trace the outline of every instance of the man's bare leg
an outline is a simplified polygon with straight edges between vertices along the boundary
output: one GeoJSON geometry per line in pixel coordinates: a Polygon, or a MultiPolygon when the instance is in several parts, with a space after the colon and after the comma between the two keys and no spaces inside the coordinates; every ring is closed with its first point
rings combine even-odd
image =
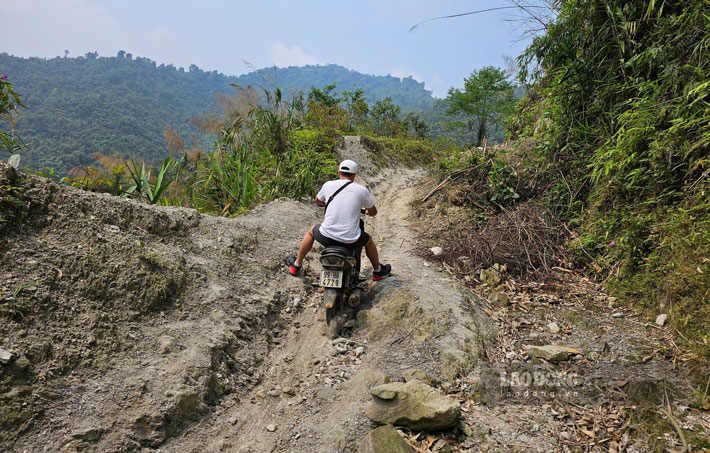
{"type": "Polygon", "coordinates": [[[374,242],[370,236],[368,243],[365,246],[366,255],[371,262],[373,270],[379,270],[380,266],[377,248],[374,242]]]}
{"type": "Polygon", "coordinates": [[[313,227],[311,227],[302,240],[299,249],[295,263],[296,265],[301,266],[303,261],[312,248],[314,244],[313,227]]]}

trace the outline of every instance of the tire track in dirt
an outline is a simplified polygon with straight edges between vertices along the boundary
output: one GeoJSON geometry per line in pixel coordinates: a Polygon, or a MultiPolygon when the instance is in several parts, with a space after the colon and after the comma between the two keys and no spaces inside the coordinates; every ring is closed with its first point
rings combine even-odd
{"type": "MultiPolygon", "coordinates": [[[[388,169],[375,173],[366,171],[374,167],[357,137],[346,137],[343,157],[354,158],[365,170],[357,180],[372,189],[379,212],[376,218],[368,219],[366,230],[372,232],[380,250],[382,261],[393,264],[393,276],[370,286],[371,301],[352,316],[351,327],[336,346],[327,338],[320,292],[314,291],[304,300],[291,299],[291,308],[298,313],[287,321],[286,332],[264,362],[263,380],[247,394],[224,401],[213,414],[164,446],[164,450],[260,452],[265,451],[354,451],[358,440],[374,426],[362,413],[370,398],[369,389],[389,377],[397,377],[406,369],[415,368],[450,376],[470,368],[482,353],[484,344],[492,335],[492,327],[475,303],[475,297],[453,281],[451,277],[427,266],[423,260],[412,253],[416,238],[407,221],[416,186],[426,176],[422,170],[388,169]]],[[[317,247],[309,256],[304,267],[306,287],[317,281],[320,269],[317,247]]],[[[363,270],[369,277],[371,270],[367,262],[363,270]]]]}

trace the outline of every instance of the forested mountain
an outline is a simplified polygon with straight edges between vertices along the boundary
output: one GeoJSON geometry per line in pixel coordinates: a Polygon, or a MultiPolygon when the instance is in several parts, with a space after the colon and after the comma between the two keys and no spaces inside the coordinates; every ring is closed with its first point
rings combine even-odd
{"type": "Polygon", "coordinates": [[[52,167],[59,174],[64,174],[72,167],[90,162],[90,156],[93,152],[132,154],[156,160],[167,153],[163,132],[166,125],[170,125],[185,135],[194,131],[186,121],[189,117],[217,110],[216,93],[232,94],[230,84],[278,87],[287,95],[332,83],[337,83],[337,90],[360,88],[365,90],[368,102],[372,103],[389,97],[405,111],[428,108],[435,100],[423,85],[410,78],[366,75],[335,65],[263,69],[237,77],[230,77],[215,71],[204,71],[194,65],[186,69],[161,64],[120,51],[115,57],[101,57],[95,52],[76,58],[20,58],[0,52],[0,73],[8,75],[27,109],[21,109],[17,126],[21,137],[29,144],[23,152],[22,164],[35,168],[52,167]]]}

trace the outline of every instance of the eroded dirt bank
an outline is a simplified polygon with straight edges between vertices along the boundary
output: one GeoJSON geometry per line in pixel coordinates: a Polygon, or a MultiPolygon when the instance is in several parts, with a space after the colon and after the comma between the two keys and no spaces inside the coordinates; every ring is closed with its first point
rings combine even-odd
{"type": "Polygon", "coordinates": [[[358,180],[373,191],[380,214],[366,225],[379,245],[382,261],[393,264],[393,276],[370,286],[370,300],[353,313],[341,340],[327,339],[318,289],[317,249],[308,257],[301,279],[288,276],[282,259],[294,251],[307,227],[320,219],[323,211],[310,202],[277,201],[234,220],[206,216],[189,209],[152,207],[112,197],[87,193],[32,177],[18,177],[2,166],[0,186],[12,186],[15,201],[0,234],[0,296],[4,313],[0,326],[0,346],[18,355],[10,365],[0,365],[1,446],[10,451],[220,451],[249,452],[356,451],[359,439],[375,426],[363,413],[373,385],[400,378],[407,369],[423,370],[439,378],[441,389],[462,403],[462,418],[457,428],[433,435],[405,430],[400,433],[421,451],[572,451],[577,448],[645,451],[649,443],[630,428],[625,409],[637,399],[658,396],[667,381],[672,394],[685,386],[681,367],[658,354],[646,357],[659,343],[663,330],[643,327],[632,318],[612,318],[606,295],[563,272],[562,284],[535,287],[505,280],[498,289],[511,299],[499,305],[478,298],[442,268],[419,257],[417,236],[411,203],[420,198],[425,172],[413,168],[375,168],[358,137],[345,137],[342,154],[364,168],[358,180]],[[547,395],[511,395],[510,380],[500,378],[516,372],[576,378],[547,384],[547,395]],[[577,351],[564,363],[553,363],[527,357],[525,345],[563,344],[577,351]],[[549,390],[577,390],[576,397],[549,397],[549,390]]]}

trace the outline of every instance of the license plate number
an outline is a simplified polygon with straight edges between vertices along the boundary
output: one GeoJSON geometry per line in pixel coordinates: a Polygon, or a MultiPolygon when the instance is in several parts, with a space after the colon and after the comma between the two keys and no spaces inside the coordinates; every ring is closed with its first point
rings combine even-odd
{"type": "Polygon", "coordinates": [[[322,270],[320,283],[322,287],[339,288],[342,286],[343,271],[339,270],[322,270]]]}

